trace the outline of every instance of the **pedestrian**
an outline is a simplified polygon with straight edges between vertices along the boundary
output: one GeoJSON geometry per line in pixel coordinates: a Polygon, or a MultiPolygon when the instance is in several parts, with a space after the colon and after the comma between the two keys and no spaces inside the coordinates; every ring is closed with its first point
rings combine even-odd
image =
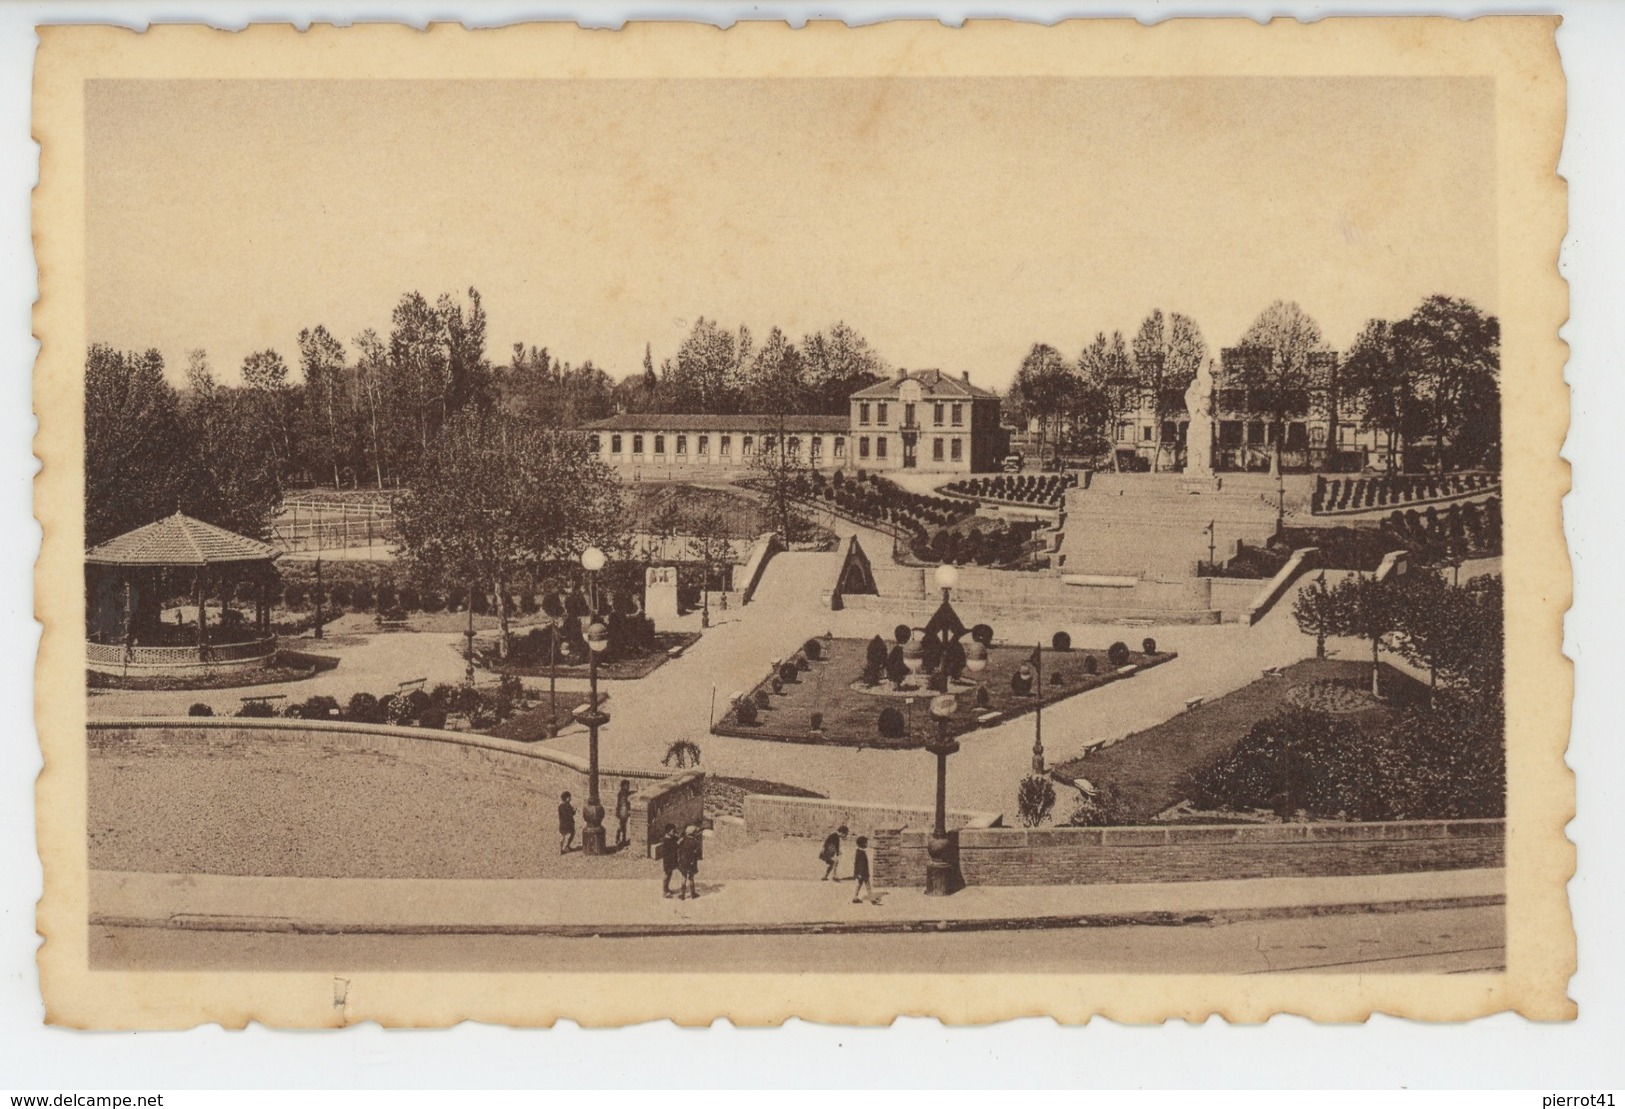
{"type": "Polygon", "coordinates": [[[838,865],[842,847],[842,838],[849,834],[849,828],[845,825],[840,825],[837,830],[829,834],[824,841],[819,858],[826,863],[826,870],[821,880],[830,880],[835,876],[838,865]]]}
{"type": "Polygon", "coordinates": [[[866,836],[858,836],[854,857],[854,872],[855,886],[853,903],[860,903],[863,893],[867,890],[872,900],[873,894],[871,883],[870,861],[867,848],[868,840],[866,836]]]}
{"type": "Polygon", "coordinates": [[[669,887],[672,876],[678,867],[678,858],[679,836],[674,824],[668,823],[665,827],[661,840],[657,847],[657,855],[661,862],[664,871],[663,894],[664,898],[671,898],[673,894],[669,887]]]}
{"type": "Polygon", "coordinates": [[[560,855],[566,854],[573,848],[576,831],[575,819],[576,811],[571,801],[570,791],[563,791],[558,808],[558,828],[560,836],[560,855]]]}
{"type": "Polygon", "coordinates": [[[679,899],[697,898],[696,878],[699,863],[703,855],[703,843],[701,830],[696,825],[688,825],[678,845],[678,863],[682,878],[679,899]]]}
{"type": "Polygon", "coordinates": [[[615,811],[617,822],[616,847],[625,847],[629,841],[629,822],[632,814],[631,791],[631,782],[622,779],[617,797],[615,811]]]}

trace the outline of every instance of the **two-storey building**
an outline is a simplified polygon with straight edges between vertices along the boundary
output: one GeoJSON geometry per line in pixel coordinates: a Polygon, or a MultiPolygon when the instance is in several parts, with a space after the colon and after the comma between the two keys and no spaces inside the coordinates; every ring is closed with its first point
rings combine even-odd
{"type": "Polygon", "coordinates": [[[849,433],[853,445],[850,466],[872,470],[909,469],[950,472],[988,472],[998,470],[1007,449],[1008,434],[1000,425],[1000,401],[997,395],[970,382],[968,372],[957,379],[936,369],[901,372],[894,378],[852,394],[849,433]]]}

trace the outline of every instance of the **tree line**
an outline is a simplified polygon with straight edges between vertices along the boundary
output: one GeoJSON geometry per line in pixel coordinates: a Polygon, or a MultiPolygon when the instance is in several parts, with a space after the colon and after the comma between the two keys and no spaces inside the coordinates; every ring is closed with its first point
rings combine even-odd
{"type": "MultiPolygon", "coordinates": [[[[1433,294],[1402,320],[1369,319],[1336,369],[1330,422],[1353,416],[1363,429],[1383,434],[1391,462],[1411,444],[1426,444],[1436,467],[1498,466],[1500,436],[1499,323],[1466,300],[1433,294]]],[[[1034,343],[1019,367],[1006,406],[1017,424],[1035,426],[1041,457],[1048,451],[1094,456],[1113,451],[1112,425],[1120,414],[1146,407],[1155,424],[1154,470],[1172,464],[1175,445],[1165,441],[1165,427],[1186,415],[1185,394],[1202,365],[1215,364],[1198,324],[1187,315],[1152,310],[1128,341],[1120,330],[1101,332],[1072,360],[1050,344],[1034,343]]],[[[1319,324],[1295,302],[1276,301],[1262,311],[1235,343],[1251,352],[1215,375],[1225,410],[1269,426],[1277,467],[1288,422],[1309,416],[1318,357],[1330,352],[1319,324]]]]}

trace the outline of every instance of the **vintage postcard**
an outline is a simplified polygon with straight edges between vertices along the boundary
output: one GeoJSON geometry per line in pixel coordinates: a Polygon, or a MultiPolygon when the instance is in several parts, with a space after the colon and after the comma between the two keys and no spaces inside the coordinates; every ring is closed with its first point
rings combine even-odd
{"type": "Polygon", "coordinates": [[[1571,581],[1562,525],[1566,288],[1557,271],[1565,92],[1551,18],[1221,21],[837,25],[409,27],[44,27],[36,80],[40,516],[38,706],[41,977],[50,1022],[79,1027],[290,1026],[816,1021],[1182,1019],[1572,1017],[1570,665],[1560,646],[1571,581]]]}

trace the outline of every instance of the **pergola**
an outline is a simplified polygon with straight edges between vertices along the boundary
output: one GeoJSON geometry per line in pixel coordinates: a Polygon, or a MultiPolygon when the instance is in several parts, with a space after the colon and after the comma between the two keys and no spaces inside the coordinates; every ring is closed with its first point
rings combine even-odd
{"type": "Polygon", "coordinates": [[[268,601],[273,562],[279,552],[272,546],[178,513],[116,537],[86,551],[87,659],[91,669],[114,673],[180,671],[224,665],[245,666],[263,661],[275,652],[268,601]],[[189,592],[196,604],[196,622],[188,625],[177,611],[175,623],[165,623],[161,615],[164,598],[189,592]],[[240,589],[250,590],[257,606],[251,625],[230,605],[240,589]],[[212,595],[220,600],[220,616],[211,628],[205,604],[212,595]]]}

